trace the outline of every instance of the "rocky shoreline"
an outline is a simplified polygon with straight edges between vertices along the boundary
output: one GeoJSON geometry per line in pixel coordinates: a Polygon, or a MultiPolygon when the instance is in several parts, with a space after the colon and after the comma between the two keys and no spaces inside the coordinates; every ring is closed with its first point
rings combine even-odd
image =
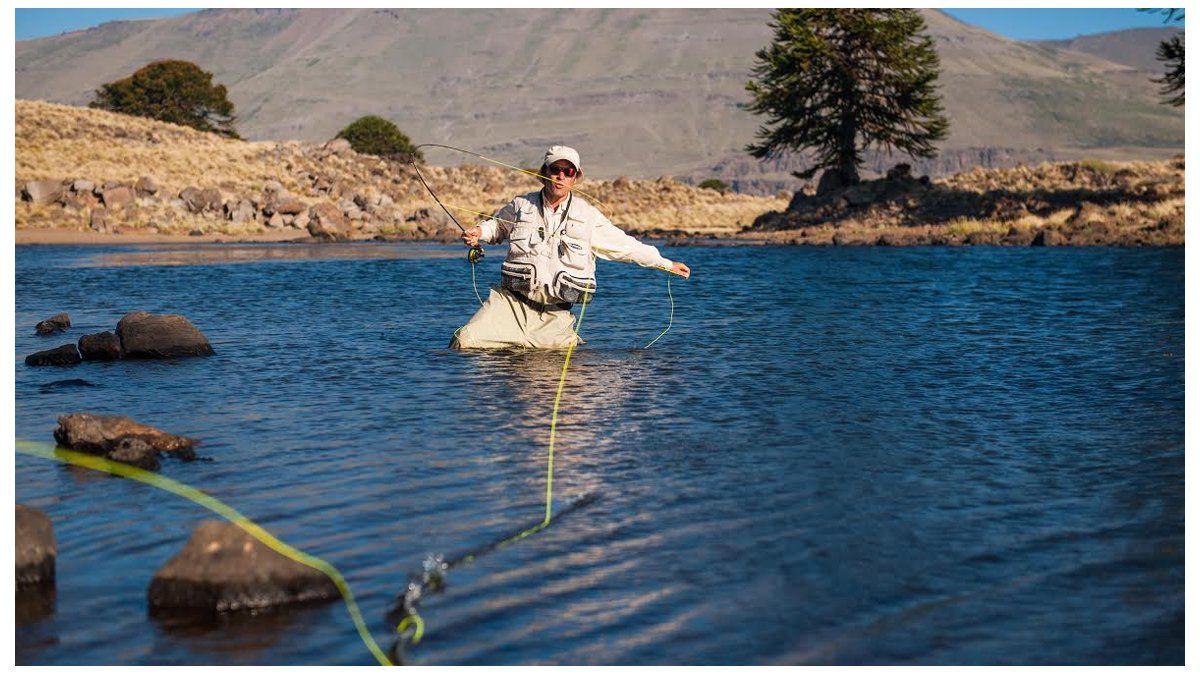
{"type": "MultiPolygon", "coordinates": [[[[459,229],[427,193],[412,166],[356,153],[341,139],[322,144],[237,141],[151,120],[41,102],[17,101],[16,244],[328,242],[458,242],[459,229]]],[[[644,238],[665,239],[675,245],[703,245],[715,240],[729,245],[938,246],[982,245],[1175,246],[1184,244],[1184,160],[1148,162],[1078,161],[990,170],[976,169],[937,180],[912,176],[906,164],[897,165],[884,177],[851,185],[807,185],[795,193],[761,197],[688,186],[665,176],[652,180],[586,180],[582,185],[583,194],[626,231],[644,238]]],[[[498,167],[471,165],[448,167],[423,166],[422,175],[461,222],[469,225],[517,194],[538,188],[526,174],[498,167]]]]}

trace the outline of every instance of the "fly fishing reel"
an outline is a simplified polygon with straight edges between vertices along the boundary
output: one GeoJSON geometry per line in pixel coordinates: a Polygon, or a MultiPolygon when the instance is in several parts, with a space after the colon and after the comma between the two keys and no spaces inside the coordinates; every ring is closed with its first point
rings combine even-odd
{"type": "Polygon", "coordinates": [[[481,246],[477,245],[469,249],[467,256],[468,261],[473,265],[479,263],[484,257],[484,252],[481,246]]]}

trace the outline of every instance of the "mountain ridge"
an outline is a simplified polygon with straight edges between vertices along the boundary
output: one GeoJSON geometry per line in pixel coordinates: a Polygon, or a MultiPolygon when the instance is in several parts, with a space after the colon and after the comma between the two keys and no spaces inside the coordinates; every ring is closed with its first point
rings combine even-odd
{"type": "MultiPolygon", "coordinates": [[[[756,50],[771,42],[770,10],[266,10],[218,9],[156,20],[112,23],[80,32],[16,43],[16,96],[83,105],[95,88],[160,57],[193,60],[229,87],[243,135],[251,139],[326,140],[359,115],[378,114],[393,119],[414,141],[455,144],[517,163],[532,163],[547,144],[564,142],[581,149],[588,172],[599,177],[676,175],[688,181],[717,176],[747,191],[768,192],[800,185],[789,173],[803,165],[803,157],[760,165],[743,152],[761,121],[745,111],[745,85],[756,50]]],[[[1009,40],[936,11],[922,10],[942,60],[941,88],[952,128],[938,159],[912,162],[917,170],[940,175],[976,163],[987,166],[1088,156],[1107,158],[1163,157],[1183,150],[1183,114],[1158,104],[1157,88],[1141,70],[1085,52],[1009,40]]],[[[868,156],[868,173],[881,171],[905,157],[868,156]]],[[[429,160],[447,165],[465,161],[448,153],[433,153],[429,160]]]]}

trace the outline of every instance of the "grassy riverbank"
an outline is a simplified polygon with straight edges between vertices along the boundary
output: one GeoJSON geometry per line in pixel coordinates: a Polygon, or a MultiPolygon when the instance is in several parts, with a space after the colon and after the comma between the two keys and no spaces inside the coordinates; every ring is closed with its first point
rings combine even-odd
{"type": "MultiPolygon", "coordinates": [[[[326,202],[343,214],[347,239],[395,238],[452,239],[457,231],[429,196],[411,167],[332,147],[293,141],[278,143],[231,140],[174,125],[96,110],[32,101],[16,101],[16,187],[18,194],[29,181],[84,182],[85,190],[64,189],[61,194],[38,201],[19,201],[16,210],[16,229],[77,232],[82,240],[125,236],[162,237],[194,236],[203,240],[239,238],[291,239],[310,235],[296,218],[271,220],[263,209],[276,185],[307,208],[326,202]],[[135,188],[136,198],[115,208],[102,195],[105,184],[135,188]],[[220,193],[206,204],[188,204],[179,196],[187,187],[220,193]],[[152,195],[135,187],[140,178],[149,176],[158,188],[152,195]],[[251,203],[242,215],[236,212],[242,200],[251,203]]],[[[787,199],[728,194],[689,186],[670,179],[637,180],[619,177],[608,180],[586,179],[580,187],[621,227],[641,231],[680,229],[695,234],[720,236],[734,233],[768,210],[785,208],[787,199]]],[[[443,202],[470,210],[490,213],[516,194],[537,189],[537,181],[519,172],[495,166],[423,167],[422,172],[443,202]]],[[[466,224],[479,218],[469,211],[457,210],[454,215],[466,224]]]]}
{"type": "MultiPolygon", "coordinates": [[[[16,223],[18,243],[86,243],[210,241],[283,241],[308,238],[454,240],[459,232],[425,190],[411,166],[357,154],[345,147],[297,142],[245,142],[137,117],[42,102],[16,101],[16,223]]],[[[735,244],[774,243],[805,245],[1181,245],[1184,241],[1184,164],[1181,157],[1170,161],[1136,162],[1086,161],[974,170],[931,181],[898,173],[817,196],[809,186],[795,195],[760,197],[695,188],[666,177],[650,180],[588,178],[581,190],[619,225],[634,234],[672,237],[677,243],[716,238],[735,244]]],[[[520,172],[489,165],[425,166],[422,173],[463,224],[479,219],[472,211],[491,213],[515,194],[537,189],[537,182],[520,172]]]]}

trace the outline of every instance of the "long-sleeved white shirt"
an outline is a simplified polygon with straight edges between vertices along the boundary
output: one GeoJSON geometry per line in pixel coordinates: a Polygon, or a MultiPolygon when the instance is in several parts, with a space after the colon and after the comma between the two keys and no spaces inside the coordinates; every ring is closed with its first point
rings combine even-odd
{"type": "Polygon", "coordinates": [[[595,273],[593,255],[607,260],[633,262],[645,267],[670,270],[673,263],[661,255],[656,247],[641,242],[624,232],[584,199],[573,193],[554,210],[544,205],[541,191],[516,197],[497,212],[493,218],[481,222],[481,241],[491,244],[511,242],[506,263],[531,266],[536,269],[534,285],[524,292],[533,301],[544,303],[563,301],[561,289],[556,287],[559,274],[564,273],[577,280],[589,280],[594,284],[595,273]]]}

